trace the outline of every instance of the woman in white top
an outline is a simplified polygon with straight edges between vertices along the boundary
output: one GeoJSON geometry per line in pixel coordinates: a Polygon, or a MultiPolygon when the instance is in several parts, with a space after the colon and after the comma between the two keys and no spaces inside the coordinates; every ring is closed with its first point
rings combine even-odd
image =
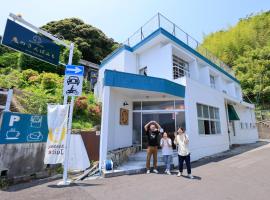
{"type": "Polygon", "coordinates": [[[169,138],[167,133],[165,132],[164,131],[163,136],[160,141],[160,145],[162,149],[163,160],[165,164],[166,168],[165,173],[169,175],[171,174],[170,172],[170,168],[173,151],[172,146],[172,140],[169,138]]]}
{"type": "Polygon", "coordinates": [[[183,128],[179,128],[177,132],[177,134],[175,134],[175,138],[174,142],[175,144],[178,148],[178,152],[179,168],[179,172],[177,176],[182,176],[183,170],[183,162],[185,161],[189,178],[191,178],[192,180],[193,177],[191,173],[190,155],[189,146],[188,147],[189,141],[188,137],[183,128]]]}

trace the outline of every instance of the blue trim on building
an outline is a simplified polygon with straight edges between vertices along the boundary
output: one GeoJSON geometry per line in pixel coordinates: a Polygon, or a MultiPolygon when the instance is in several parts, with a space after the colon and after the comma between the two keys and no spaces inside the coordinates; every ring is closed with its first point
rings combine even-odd
{"type": "Polygon", "coordinates": [[[123,88],[136,89],[140,90],[151,91],[169,94],[172,95],[184,98],[185,96],[185,86],[173,82],[165,79],[147,76],[135,74],[116,71],[110,70],[105,70],[104,75],[104,86],[118,87],[123,88]]]}
{"type": "Polygon", "coordinates": [[[126,45],[124,45],[120,47],[115,50],[104,59],[102,61],[100,65],[100,67],[104,66],[104,65],[120,53],[124,50],[126,50],[132,52],[133,52],[133,49],[130,47],[126,45]]]}
{"type": "Polygon", "coordinates": [[[105,58],[102,62],[100,66],[101,67],[103,66],[121,52],[123,51],[121,50],[126,50],[132,52],[139,48],[152,39],[160,34],[164,35],[165,36],[169,39],[173,41],[190,52],[204,61],[216,69],[221,72],[234,81],[240,84],[239,80],[238,80],[220,67],[198,52],[192,48],[190,47],[179,39],[174,36],[163,28],[158,28],[158,29],[145,38],[137,44],[135,46],[131,47],[124,45],[121,47],[117,49],[109,56],[105,58]]]}

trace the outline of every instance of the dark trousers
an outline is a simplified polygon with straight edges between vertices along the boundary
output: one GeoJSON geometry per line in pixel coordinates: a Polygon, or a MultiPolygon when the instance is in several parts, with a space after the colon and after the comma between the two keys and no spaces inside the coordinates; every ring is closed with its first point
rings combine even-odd
{"type": "Polygon", "coordinates": [[[182,156],[178,155],[179,166],[179,170],[182,174],[183,170],[183,162],[185,161],[187,169],[188,174],[191,174],[191,167],[190,158],[190,154],[186,156],[182,156]]]}

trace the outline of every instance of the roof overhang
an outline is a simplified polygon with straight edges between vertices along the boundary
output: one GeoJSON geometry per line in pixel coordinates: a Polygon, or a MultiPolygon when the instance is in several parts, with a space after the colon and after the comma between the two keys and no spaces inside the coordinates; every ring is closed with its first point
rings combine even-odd
{"type": "Polygon", "coordinates": [[[119,88],[124,88],[138,90],[155,92],[163,94],[174,95],[172,96],[184,98],[185,96],[185,86],[176,83],[165,79],[147,76],[141,75],[122,72],[110,70],[105,70],[104,75],[104,86],[107,86],[119,88]]]}

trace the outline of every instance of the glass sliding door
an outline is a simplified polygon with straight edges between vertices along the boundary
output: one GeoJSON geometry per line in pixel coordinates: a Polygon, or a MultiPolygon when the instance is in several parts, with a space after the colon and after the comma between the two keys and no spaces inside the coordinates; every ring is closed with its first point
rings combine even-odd
{"type": "Polygon", "coordinates": [[[157,121],[172,140],[174,140],[174,132],[180,127],[185,128],[185,123],[184,100],[177,100],[173,101],[151,101],[137,102],[133,102],[133,130],[132,139],[133,145],[141,145],[142,150],[147,148],[147,138],[146,133],[144,129],[145,124],[146,124],[150,121],[157,121]]]}
{"type": "Polygon", "coordinates": [[[142,141],[141,143],[141,112],[133,112],[133,132],[132,139],[133,145],[141,145],[142,141]]]}
{"type": "MultiPolygon", "coordinates": [[[[175,120],[174,113],[142,113],[142,148],[145,149],[147,148],[147,138],[146,133],[144,129],[144,125],[153,120],[158,122],[164,130],[166,132],[167,132],[169,137],[172,138],[173,138],[175,129],[175,120]]],[[[161,137],[160,135],[159,139],[160,141],[160,137],[161,137]]]]}

